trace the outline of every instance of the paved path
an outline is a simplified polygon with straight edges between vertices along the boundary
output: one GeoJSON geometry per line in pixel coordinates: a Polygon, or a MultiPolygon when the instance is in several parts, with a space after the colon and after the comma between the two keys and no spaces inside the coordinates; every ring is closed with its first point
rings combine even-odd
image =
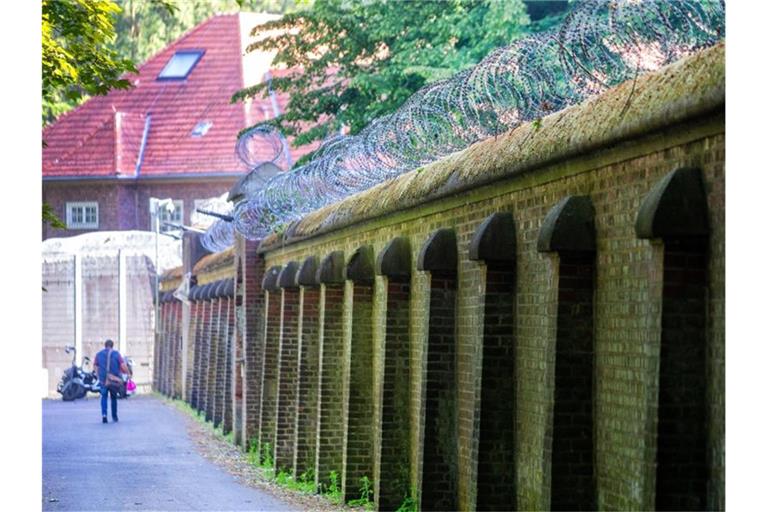
{"type": "Polygon", "coordinates": [[[186,419],[181,412],[153,397],[135,397],[119,401],[119,423],[101,424],[98,396],[69,402],[43,400],[43,509],[59,511],[90,510],[199,510],[255,510],[266,511],[291,510],[290,506],[263,492],[241,485],[230,475],[198,454],[184,427],[186,419]],[[105,480],[111,481],[114,492],[109,489],[105,480]]]}

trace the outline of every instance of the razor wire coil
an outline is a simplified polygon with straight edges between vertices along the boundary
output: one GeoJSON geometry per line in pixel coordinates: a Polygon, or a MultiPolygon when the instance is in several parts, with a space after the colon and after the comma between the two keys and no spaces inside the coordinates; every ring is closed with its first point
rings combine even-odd
{"type": "MultiPolygon", "coordinates": [[[[234,239],[234,229],[250,240],[259,239],[319,208],[465,148],[472,144],[583,101],[620,83],[661,67],[718,42],[724,37],[724,2],[720,0],[586,0],[572,5],[562,24],[548,31],[528,36],[493,51],[478,64],[447,79],[431,83],[418,91],[393,113],[376,119],[356,135],[335,137],[323,144],[312,161],[290,171],[274,175],[264,185],[233,207],[233,223],[216,221],[204,238],[211,247],[229,247],[234,239]]],[[[255,165],[256,159],[248,147],[255,136],[271,142],[276,161],[284,151],[282,140],[272,132],[273,128],[259,125],[238,142],[237,152],[248,165],[255,165]]]]}

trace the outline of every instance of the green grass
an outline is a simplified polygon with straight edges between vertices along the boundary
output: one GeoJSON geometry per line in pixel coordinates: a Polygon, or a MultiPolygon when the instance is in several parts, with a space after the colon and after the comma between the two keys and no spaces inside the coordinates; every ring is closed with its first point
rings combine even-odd
{"type": "Polygon", "coordinates": [[[162,400],[166,403],[175,407],[195,420],[202,425],[210,429],[216,438],[227,442],[234,445],[234,433],[230,432],[224,435],[222,426],[214,427],[213,422],[210,421],[206,421],[204,414],[190,406],[187,402],[179,399],[171,399],[156,392],[155,391],[154,395],[162,400]]]}
{"type": "MultiPolygon", "coordinates": [[[[319,490],[315,487],[314,474],[310,469],[296,478],[290,473],[283,470],[275,473],[274,462],[270,443],[261,444],[258,439],[251,439],[247,455],[247,461],[253,466],[261,470],[266,478],[283,487],[304,494],[316,494],[319,490]]],[[[210,430],[216,438],[234,444],[233,432],[224,435],[221,427],[214,427],[212,422],[205,420],[205,416],[182,400],[178,399],[171,399],[159,393],[155,392],[156,397],[186,414],[210,430]]],[[[328,478],[329,484],[321,484],[319,493],[335,505],[342,505],[343,500],[341,492],[339,472],[331,471],[328,478]]],[[[368,478],[364,477],[361,481],[361,499],[350,501],[349,506],[361,506],[368,510],[373,510],[373,502],[369,500],[373,492],[373,486],[368,478]]]]}
{"type": "Polygon", "coordinates": [[[304,494],[314,494],[315,492],[314,478],[310,472],[303,473],[297,480],[288,472],[281,470],[274,479],[277,484],[292,490],[300,492],[304,494]]]}

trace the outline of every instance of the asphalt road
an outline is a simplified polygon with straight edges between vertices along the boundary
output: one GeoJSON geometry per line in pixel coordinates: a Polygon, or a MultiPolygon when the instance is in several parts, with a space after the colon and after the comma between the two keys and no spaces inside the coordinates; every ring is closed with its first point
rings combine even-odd
{"type": "Polygon", "coordinates": [[[43,510],[59,511],[92,510],[153,510],[184,511],[245,510],[274,511],[292,510],[290,506],[263,492],[241,485],[233,477],[198,454],[184,427],[187,420],[181,412],[153,397],[141,396],[119,401],[119,423],[102,424],[98,396],[67,403],[59,400],[43,400],[43,510]]]}

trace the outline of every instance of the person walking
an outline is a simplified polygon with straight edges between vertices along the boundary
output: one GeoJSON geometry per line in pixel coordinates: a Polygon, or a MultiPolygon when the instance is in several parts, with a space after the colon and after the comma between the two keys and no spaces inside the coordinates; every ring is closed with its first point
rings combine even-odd
{"type": "Polygon", "coordinates": [[[122,356],[118,351],[113,349],[114,343],[111,339],[107,339],[104,344],[105,348],[101,351],[97,353],[94,359],[94,367],[98,376],[101,388],[101,401],[102,423],[108,423],[107,416],[107,393],[109,393],[111,398],[111,404],[112,418],[113,422],[118,422],[117,405],[117,397],[122,383],[122,379],[119,373],[128,373],[128,369],[122,356]]]}

